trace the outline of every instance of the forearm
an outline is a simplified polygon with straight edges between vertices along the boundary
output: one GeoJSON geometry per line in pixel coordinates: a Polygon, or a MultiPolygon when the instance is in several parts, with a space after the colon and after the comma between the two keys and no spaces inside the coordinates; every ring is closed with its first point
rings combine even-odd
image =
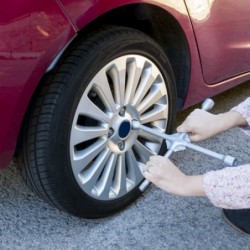
{"type": "Polygon", "coordinates": [[[220,114],[218,116],[220,119],[220,124],[223,124],[224,126],[224,130],[225,130],[238,126],[245,126],[250,125],[250,98],[247,98],[247,99],[226,113],[220,114]]]}
{"type": "Polygon", "coordinates": [[[237,126],[243,126],[247,125],[247,122],[245,118],[238,112],[234,110],[230,110],[230,111],[220,114],[217,115],[217,122],[218,120],[217,126],[218,130],[217,133],[220,133],[237,126]]]}
{"type": "Polygon", "coordinates": [[[183,196],[204,196],[206,195],[203,188],[203,180],[204,176],[202,175],[197,175],[195,176],[186,176],[186,177],[183,183],[183,196]]]}

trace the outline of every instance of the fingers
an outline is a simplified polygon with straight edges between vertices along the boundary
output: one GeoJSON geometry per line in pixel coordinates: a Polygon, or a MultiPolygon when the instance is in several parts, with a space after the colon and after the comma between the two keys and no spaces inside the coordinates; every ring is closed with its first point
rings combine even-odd
{"type": "Polygon", "coordinates": [[[149,161],[146,164],[143,174],[144,177],[151,182],[156,185],[162,177],[162,161],[166,159],[165,158],[161,156],[151,156],[149,161]]]}
{"type": "Polygon", "coordinates": [[[145,177],[146,178],[152,179],[154,175],[157,175],[159,171],[158,169],[160,165],[161,167],[162,162],[164,159],[164,157],[157,155],[155,156],[151,156],[148,162],[146,163],[145,168],[143,174],[145,177]]]}
{"type": "Polygon", "coordinates": [[[194,125],[195,123],[196,117],[194,116],[194,112],[192,112],[185,120],[182,124],[177,127],[177,132],[186,133],[192,133],[195,129],[194,125]]]}
{"type": "Polygon", "coordinates": [[[201,140],[201,139],[200,135],[195,133],[195,129],[187,124],[185,123],[184,125],[184,123],[178,127],[177,128],[177,132],[180,133],[187,133],[189,137],[190,140],[196,142],[201,140]]]}
{"type": "Polygon", "coordinates": [[[146,164],[145,169],[146,171],[150,171],[148,170],[152,168],[156,168],[160,166],[161,166],[166,159],[162,156],[158,155],[153,155],[155,156],[150,156],[149,160],[146,164]]]}
{"type": "Polygon", "coordinates": [[[145,170],[143,174],[145,178],[158,187],[165,191],[169,193],[177,194],[181,194],[182,195],[185,188],[183,189],[183,184],[185,180],[185,174],[179,170],[177,166],[172,163],[169,159],[165,159],[164,157],[160,156],[152,156],[148,162],[147,162],[145,170]]]}
{"type": "Polygon", "coordinates": [[[166,168],[167,165],[171,164],[171,161],[168,159],[166,159],[162,156],[157,155],[155,156],[151,156],[148,162],[146,163],[145,168],[143,174],[144,175],[146,174],[148,176],[160,176],[164,168],[166,168]]]}
{"type": "Polygon", "coordinates": [[[153,183],[155,182],[154,178],[154,174],[153,176],[150,172],[147,171],[144,171],[143,174],[144,177],[148,180],[153,183]]]}
{"type": "Polygon", "coordinates": [[[157,167],[157,159],[153,159],[151,158],[146,164],[145,166],[144,173],[150,173],[150,174],[154,173],[157,167]]]}
{"type": "Polygon", "coordinates": [[[176,130],[178,131],[176,132],[183,133],[188,133],[192,131],[191,127],[190,129],[187,123],[185,122],[183,123],[179,126],[178,126],[176,130]]]}
{"type": "Polygon", "coordinates": [[[211,134],[212,136],[213,132],[214,116],[211,114],[203,110],[197,109],[195,109],[186,119],[181,125],[177,127],[177,132],[188,133],[189,137],[191,141],[199,141],[208,138],[211,134]]]}
{"type": "Polygon", "coordinates": [[[188,136],[189,134],[189,139],[194,142],[197,142],[202,140],[203,139],[199,134],[189,133],[188,136]]]}
{"type": "Polygon", "coordinates": [[[195,125],[199,119],[200,115],[200,112],[203,112],[199,109],[195,109],[194,111],[189,114],[185,120],[181,125],[177,127],[177,132],[191,132],[195,129],[195,125]]]}
{"type": "Polygon", "coordinates": [[[151,172],[150,171],[150,167],[152,172],[152,166],[147,164],[145,167],[145,169],[143,173],[142,173],[144,177],[148,180],[153,183],[155,182],[154,177],[155,175],[151,172]]]}
{"type": "Polygon", "coordinates": [[[152,155],[154,156],[150,156],[149,160],[150,162],[161,161],[165,159],[166,161],[167,159],[160,155],[152,155]]]}

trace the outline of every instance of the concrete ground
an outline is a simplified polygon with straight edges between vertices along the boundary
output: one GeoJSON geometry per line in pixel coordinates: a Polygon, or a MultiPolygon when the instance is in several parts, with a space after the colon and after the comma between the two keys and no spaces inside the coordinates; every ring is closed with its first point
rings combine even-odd
{"type": "MultiPolygon", "coordinates": [[[[250,249],[250,237],[237,232],[226,224],[221,217],[221,209],[215,207],[205,198],[186,198],[169,195],[151,185],[139,199],[124,210],[114,216],[97,220],[88,220],[77,218],[53,208],[41,200],[26,187],[16,167],[12,164],[9,168],[0,173],[0,249],[54,249],[89,249],[126,249],[130,250],[151,249],[166,249],[170,250],[183,249],[210,249],[245,250],[250,249]]],[[[239,159],[239,163],[245,163],[250,162],[250,138],[247,137],[237,128],[201,143],[201,145],[219,152],[233,155],[239,159]]],[[[192,151],[178,152],[173,157],[174,162],[179,165],[182,170],[190,174],[202,173],[214,169],[223,168],[222,164],[216,160],[192,151]]],[[[250,94],[250,83],[248,82],[240,86],[215,97],[216,105],[212,112],[216,113],[225,111],[242,101],[250,94]]],[[[177,124],[181,122],[193,108],[180,113],[177,124]]]]}

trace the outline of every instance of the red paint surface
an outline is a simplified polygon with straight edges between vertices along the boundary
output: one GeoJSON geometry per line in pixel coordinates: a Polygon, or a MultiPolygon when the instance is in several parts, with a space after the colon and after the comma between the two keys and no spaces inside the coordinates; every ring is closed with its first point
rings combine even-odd
{"type": "Polygon", "coordinates": [[[0,6],[0,107],[0,168],[6,166],[12,157],[15,147],[22,120],[31,97],[39,81],[42,77],[49,65],[57,54],[74,34],[71,26],[56,3],[50,0],[28,1],[20,1],[11,0],[7,1],[1,1],[0,6]]]}
{"type": "MultiPolygon", "coordinates": [[[[207,97],[223,91],[244,81],[250,79],[250,53],[247,47],[250,36],[250,31],[247,26],[249,19],[250,4],[243,0],[236,2],[232,0],[215,0],[210,9],[209,16],[201,21],[196,20],[192,14],[190,19],[184,1],[168,0],[63,0],[35,0],[10,0],[0,2],[0,123],[0,169],[8,166],[15,150],[16,144],[22,121],[31,98],[40,80],[55,57],[66,45],[76,33],[101,15],[126,4],[145,3],[156,5],[172,15],[177,20],[185,33],[190,50],[191,60],[191,76],[188,94],[185,103],[185,108],[207,97]],[[235,12],[236,6],[239,11],[235,12]]],[[[189,5],[189,13],[192,13],[193,5],[189,5]]],[[[200,0],[195,0],[204,3],[209,2],[200,0]]]]}
{"type": "Polygon", "coordinates": [[[199,49],[205,81],[209,84],[217,83],[229,78],[243,73],[249,71],[250,59],[250,34],[249,30],[250,18],[250,3],[244,0],[213,0],[208,4],[209,1],[196,1],[198,4],[193,4],[195,0],[186,0],[191,17],[199,49]],[[199,6],[198,2],[206,2],[203,7],[199,6]]]}

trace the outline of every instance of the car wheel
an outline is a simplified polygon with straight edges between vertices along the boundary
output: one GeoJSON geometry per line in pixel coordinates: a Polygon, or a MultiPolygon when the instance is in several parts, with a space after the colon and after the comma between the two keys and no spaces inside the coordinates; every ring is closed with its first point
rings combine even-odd
{"type": "Polygon", "coordinates": [[[95,218],[107,216],[123,208],[129,204],[141,194],[139,187],[144,179],[141,172],[150,155],[161,153],[163,143],[162,139],[142,132],[131,129],[131,121],[135,119],[146,125],[163,133],[170,130],[174,122],[176,101],[175,83],[170,63],[161,48],[150,38],[143,33],[132,29],[121,27],[107,26],[77,40],[65,53],[54,70],[44,78],[34,99],[22,133],[21,149],[18,162],[22,168],[23,175],[28,185],[44,199],[55,206],[78,216],[88,218],[95,218]]]}

